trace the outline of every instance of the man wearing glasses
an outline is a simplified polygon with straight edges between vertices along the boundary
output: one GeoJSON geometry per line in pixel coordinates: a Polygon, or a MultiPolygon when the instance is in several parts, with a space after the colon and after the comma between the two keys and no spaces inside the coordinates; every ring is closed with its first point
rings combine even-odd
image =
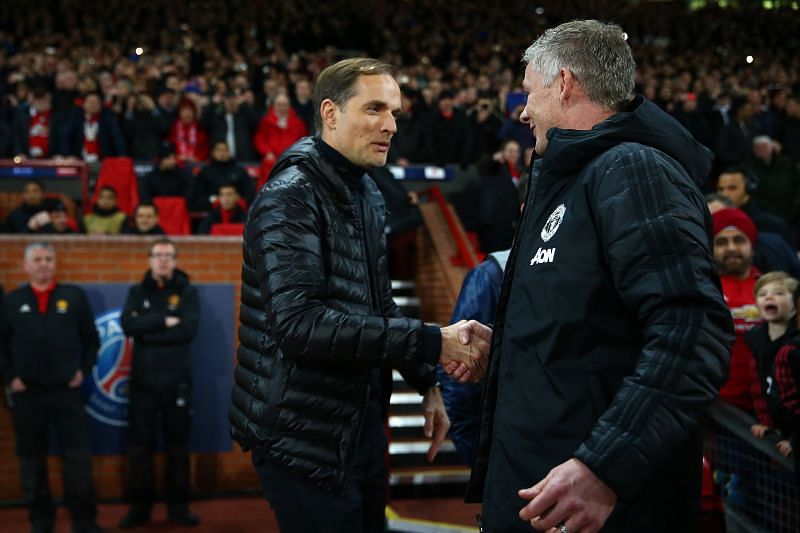
{"type": "Polygon", "coordinates": [[[189,491],[189,439],[191,404],[191,376],[189,346],[197,331],[199,312],[198,296],[186,273],[176,268],[177,249],[175,243],[166,238],[159,238],[150,245],[149,269],[140,283],[130,288],[121,319],[123,330],[135,341],[129,387],[129,487],[130,509],[119,525],[125,529],[148,523],[154,497],[153,480],[153,455],[156,438],[156,420],[160,411],[167,458],[165,494],[169,521],[182,525],[192,526],[198,524],[198,518],[188,511],[189,491]]]}

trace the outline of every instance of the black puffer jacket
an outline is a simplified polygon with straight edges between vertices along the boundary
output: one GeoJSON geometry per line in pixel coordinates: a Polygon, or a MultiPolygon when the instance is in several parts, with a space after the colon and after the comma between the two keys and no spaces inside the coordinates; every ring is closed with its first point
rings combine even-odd
{"type": "Polygon", "coordinates": [[[673,119],[639,96],[627,111],[616,114],[588,131],[551,129],[538,177],[532,182],[506,270],[496,322],[491,363],[483,403],[478,453],[467,497],[472,501],[483,497],[487,531],[525,530],[530,527],[516,515],[523,504],[516,491],[541,481],[552,468],[576,456],[618,495],[620,502],[605,531],[686,531],[696,528],[699,513],[701,446],[697,430],[703,410],[716,396],[726,377],[733,330],[730,312],[723,300],[710,247],[711,218],[700,189],[710,164],[709,154],[673,119]]]}
{"type": "Polygon", "coordinates": [[[392,298],[383,231],[386,210],[379,190],[367,175],[361,177],[361,190],[366,202],[363,218],[339,169],[322,156],[313,138],[305,138],[288,150],[274,168],[272,176],[251,207],[244,235],[238,359],[230,418],[235,439],[245,447],[257,449],[269,460],[329,491],[340,492],[356,445],[367,400],[370,367],[400,368],[407,380],[421,392],[433,383],[433,366],[423,363],[423,322],[400,317],[392,298]]]}

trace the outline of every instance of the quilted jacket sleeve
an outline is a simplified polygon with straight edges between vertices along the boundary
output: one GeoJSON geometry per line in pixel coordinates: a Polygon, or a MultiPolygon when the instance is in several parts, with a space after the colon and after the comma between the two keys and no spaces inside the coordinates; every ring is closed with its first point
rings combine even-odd
{"type": "Polygon", "coordinates": [[[268,331],[278,344],[284,356],[292,360],[322,364],[353,364],[367,366],[396,366],[423,361],[422,349],[423,325],[421,321],[398,317],[382,317],[351,314],[327,305],[327,278],[341,273],[342,263],[348,261],[346,257],[333,256],[326,266],[325,256],[330,253],[330,239],[344,237],[327,235],[331,228],[325,226],[321,202],[310,183],[295,169],[296,175],[274,180],[267,190],[261,193],[252,207],[245,233],[246,246],[252,259],[266,313],[268,331]]]}
{"type": "Polygon", "coordinates": [[[731,316],[722,297],[714,262],[710,250],[710,218],[700,191],[677,164],[660,152],[637,145],[624,145],[609,156],[609,162],[590,188],[594,221],[614,284],[622,300],[638,316],[643,346],[633,372],[627,376],[608,409],[602,415],[587,439],[574,454],[624,500],[638,493],[652,473],[697,428],[699,415],[715,398],[726,377],[733,332],[731,316]]]}

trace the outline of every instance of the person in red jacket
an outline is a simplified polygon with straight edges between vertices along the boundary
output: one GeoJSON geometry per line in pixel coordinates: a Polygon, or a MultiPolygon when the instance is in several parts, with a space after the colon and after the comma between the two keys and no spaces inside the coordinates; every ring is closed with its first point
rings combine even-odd
{"type": "Polygon", "coordinates": [[[169,139],[175,146],[179,163],[190,162],[202,162],[208,160],[209,150],[207,134],[197,119],[197,111],[194,103],[190,100],[184,98],[178,106],[178,118],[173,124],[170,131],[169,139]]]}
{"type": "Polygon", "coordinates": [[[753,412],[754,408],[753,390],[757,379],[753,357],[744,339],[745,333],[758,324],[761,320],[756,304],[754,288],[760,273],[752,266],[753,254],[753,246],[756,241],[756,228],[751,219],[741,210],[734,208],[727,208],[718,211],[712,215],[714,229],[713,252],[721,282],[725,300],[732,313],[736,334],[730,359],[728,379],[720,391],[720,398],[725,401],[748,412],[753,412]]]}
{"type": "Polygon", "coordinates": [[[253,140],[254,147],[263,159],[258,186],[258,189],[266,181],[273,166],[282,153],[298,140],[308,134],[308,130],[304,122],[291,107],[289,98],[284,94],[279,94],[266,114],[261,120],[253,140]]]}

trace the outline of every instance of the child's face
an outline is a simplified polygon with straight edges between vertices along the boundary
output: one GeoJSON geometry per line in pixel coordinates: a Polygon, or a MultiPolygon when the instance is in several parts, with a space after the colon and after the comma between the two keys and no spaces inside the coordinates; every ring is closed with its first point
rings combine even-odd
{"type": "Polygon", "coordinates": [[[794,311],[794,305],[791,292],[787,290],[784,284],[780,282],[768,283],[761,287],[756,296],[756,304],[761,317],[768,322],[783,322],[788,321],[794,311]]]}

